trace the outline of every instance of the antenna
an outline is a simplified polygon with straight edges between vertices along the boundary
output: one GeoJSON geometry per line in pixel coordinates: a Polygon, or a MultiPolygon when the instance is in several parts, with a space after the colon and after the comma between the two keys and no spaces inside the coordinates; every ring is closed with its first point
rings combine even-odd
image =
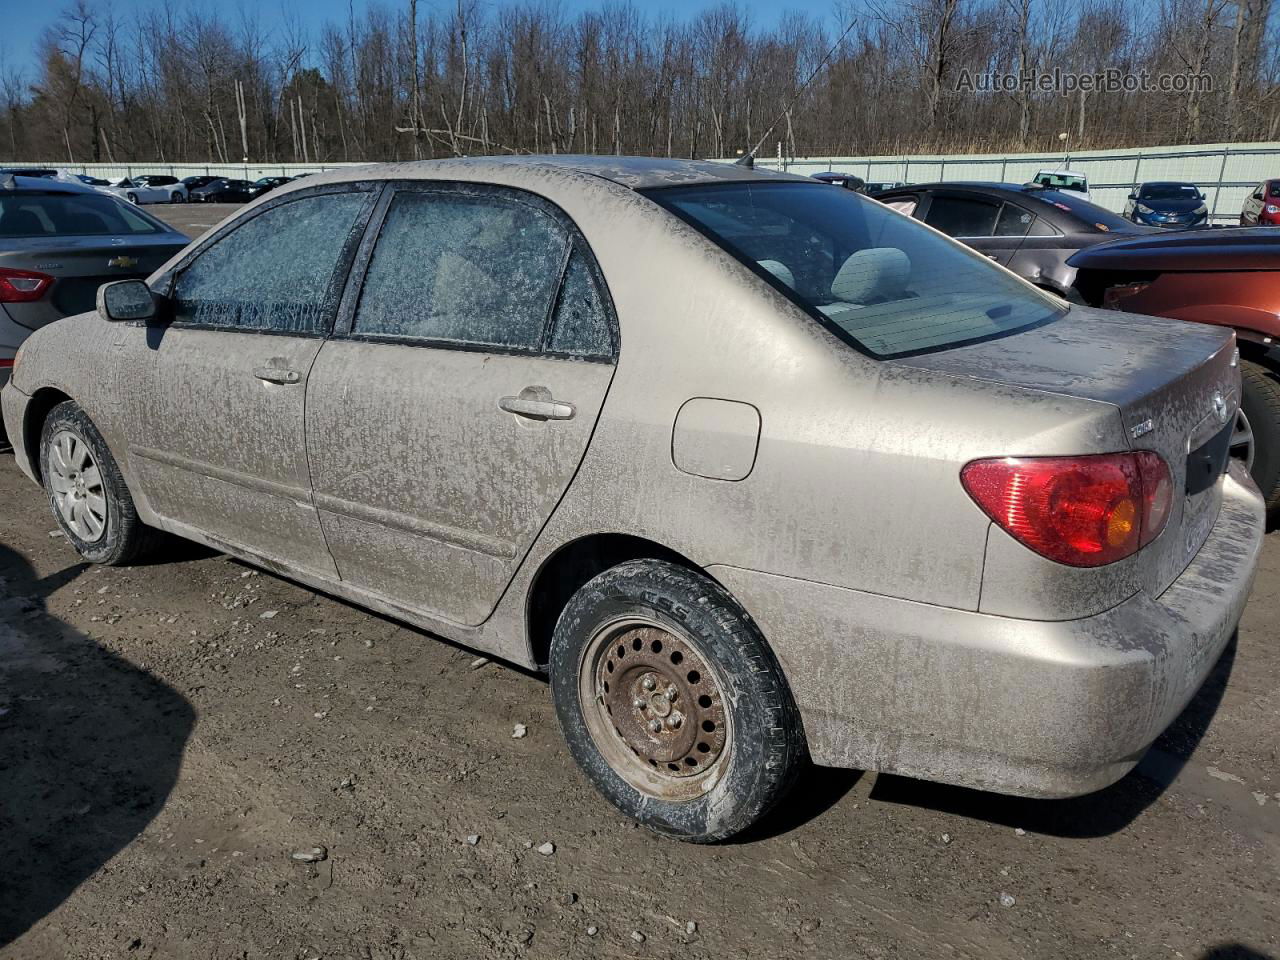
{"type": "Polygon", "coordinates": [[[751,149],[735,162],[739,165],[750,167],[754,165],[755,154],[772,133],[777,124],[788,115],[793,107],[807,90],[809,86],[819,73],[826,67],[840,46],[856,24],[856,18],[850,20],[846,27],[822,59],[783,110],[769,125],[765,132],[751,149]]]}

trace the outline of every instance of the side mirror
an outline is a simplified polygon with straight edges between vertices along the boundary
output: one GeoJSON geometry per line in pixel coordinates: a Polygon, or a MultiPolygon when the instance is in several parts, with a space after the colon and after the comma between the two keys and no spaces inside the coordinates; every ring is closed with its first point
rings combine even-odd
{"type": "Polygon", "coordinates": [[[118,322],[150,319],[156,315],[156,303],[151,291],[143,281],[135,279],[108,282],[97,290],[96,305],[97,311],[104,320],[118,322]]]}
{"type": "Polygon", "coordinates": [[[1132,192],[1128,194],[1127,198],[1129,201],[1133,201],[1137,199],[1136,194],[1132,192]]]}

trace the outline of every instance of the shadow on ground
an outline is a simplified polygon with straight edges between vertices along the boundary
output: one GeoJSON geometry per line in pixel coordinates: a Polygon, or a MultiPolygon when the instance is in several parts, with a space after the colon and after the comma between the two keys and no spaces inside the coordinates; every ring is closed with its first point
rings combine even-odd
{"type": "MultiPolygon", "coordinates": [[[[1082,797],[1062,800],[1040,800],[1014,797],[886,775],[878,776],[870,796],[875,800],[927,808],[1053,836],[1072,838],[1091,838],[1109,835],[1126,827],[1164,792],[1188,761],[1205,734],[1222,701],[1235,659],[1238,641],[1234,636],[1211,674],[1184,711],[1143,758],[1136,769],[1113,786],[1082,797]]],[[[1230,953],[1212,956],[1234,957],[1230,953]]]]}
{"type": "Polygon", "coordinates": [[[137,836],[161,808],[176,779],[184,747],[194,724],[194,710],[186,699],[171,688],[108,651],[46,612],[45,599],[56,589],[75,579],[86,568],[81,563],[39,580],[21,555],[0,543],[0,865],[0,948],[11,942],[64,901],[84,881],[137,836]]]}
{"type": "Polygon", "coordinates": [[[1213,948],[1200,956],[1197,960],[1276,960],[1272,955],[1264,953],[1242,944],[1236,943],[1221,945],[1213,948]]]}

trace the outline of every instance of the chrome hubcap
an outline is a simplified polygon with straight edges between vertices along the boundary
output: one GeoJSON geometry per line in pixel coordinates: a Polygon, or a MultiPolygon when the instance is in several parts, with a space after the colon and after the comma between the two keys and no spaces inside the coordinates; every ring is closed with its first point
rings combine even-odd
{"type": "Polygon", "coordinates": [[[81,438],[69,431],[59,431],[51,440],[48,452],[49,475],[48,480],[53,505],[64,524],[82,541],[90,543],[98,541],[106,531],[108,508],[100,470],[88,447],[81,438]]]}
{"type": "Polygon", "coordinates": [[[1253,465],[1255,452],[1253,432],[1247,418],[1242,410],[1238,410],[1230,441],[1230,455],[1243,462],[1247,470],[1251,470],[1253,465]]]}

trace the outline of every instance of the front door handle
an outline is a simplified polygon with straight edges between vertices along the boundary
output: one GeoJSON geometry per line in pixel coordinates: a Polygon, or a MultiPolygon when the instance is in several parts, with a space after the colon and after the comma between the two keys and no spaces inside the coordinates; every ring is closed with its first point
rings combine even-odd
{"type": "Polygon", "coordinates": [[[259,379],[268,382],[280,384],[297,384],[301,378],[301,374],[296,370],[267,366],[254,369],[254,376],[259,379]]]}
{"type": "Polygon", "coordinates": [[[500,409],[526,418],[541,420],[568,420],[573,418],[576,412],[573,404],[552,400],[535,399],[519,396],[507,396],[500,399],[498,403],[500,409]]]}

